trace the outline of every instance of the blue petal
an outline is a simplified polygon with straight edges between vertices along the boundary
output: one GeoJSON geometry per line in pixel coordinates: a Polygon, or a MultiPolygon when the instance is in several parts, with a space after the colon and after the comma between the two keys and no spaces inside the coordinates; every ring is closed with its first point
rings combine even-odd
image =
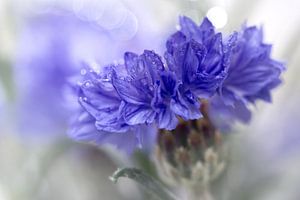
{"type": "Polygon", "coordinates": [[[171,108],[166,107],[166,108],[161,110],[158,117],[158,127],[161,129],[171,130],[175,129],[178,123],[178,120],[175,114],[169,109],[171,108]]]}
{"type": "Polygon", "coordinates": [[[186,120],[195,119],[199,119],[202,115],[200,111],[200,103],[197,101],[193,101],[195,102],[191,103],[190,99],[182,97],[183,96],[179,93],[177,93],[176,97],[173,98],[170,103],[170,108],[173,112],[179,116],[180,116],[186,120]]]}
{"type": "Polygon", "coordinates": [[[180,24],[181,30],[184,34],[185,35],[190,39],[201,34],[201,33],[198,26],[189,18],[185,16],[183,16],[179,18],[179,22],[180,24]]]}
{"type": "Polygon", "coordinates": [[[244,29],[242,35],[243,33],[243,38],[247,41],[248,45],[253,46],[257,46],[261,44],[263,39],[263,34],[262,29],[258,29],[257,27],[253,26],[252,27],[248,27],[244,29]]]}
{"type": "Polygon", "coordinates": [[[169,37],[166,43],[167,51],[168,53],[173,54],[174,49],[178,48],[181,45],[187,41],[186,37],[182,32],[178,31],[176,32],[169,37]]]}
{"type": "Polygon", "coordinates": [[[224,104],[223,99],[217,96],[215,96],[215,97],[211,99],[211,102],[209,111],[211,119],[216,126],[223,131],[229,131],[232,126],[236,120],[246,123],[249,123],[251,118],[251,113],[244,102],[238,100],[234,102],[233,106],[228,105],[224,104]]]}
{"type": "Polygon", "coordinates": [[[139,84],[141,83],[135,80],[129,80],[128,78],[118,77],[114,72],[112,78],[112,83],[118,94],[119,94],[120,98],[126,102],[134,104],[141,105],[149,103],[149,99],[151,98],[151,94],[149,94],[149,91],[147,87],[145,87],[145,84],[139,84]]]}
{"type": "Polygon", "coordinates": [[[117,94],[113,89],[114,89],[110,84],[106,86],[107,85],[104,85],[100,82],[98,82],[96,86],[93,82],[89,80],[90,81],[85,81],[82,85],[80,90],[81,94],[78,96],[86,97],[86,99],[88,99],[90,104],[94,105],[99,109],[105,109],[110,107],[114,107],[119,105],[121,101],[117,94]]]}
{"type": "Polygon", "coordinates": [[[230,73],[227,80],[225,82],[227,87],[230,87],[241,95],[249,95],[257,93],[259,91],[279,76],[280,72],[281,71],[273,67],[267,62],[263,63],[252,63],[237,71],[230,73]]]}
{"type": "Polygon", "coordinates": [[[217,76],[212,75],[203,73],[196,73],[195,76],[193,84],[190,88],[194,93],[197,97],[202,98],[208,98],[212,96],[212,95],[216,93],[217,89],[218,88],[225,77],[225,73],[224,75],[223,73],[217,76]]]}
{"type": "Polygon", "coordinates": [[[225,69],[227,72],[230,62],[230,58],[231,60],[232,53],[234,49],[237,44],[238,34],[239,33],[235,32],[229,36],[224,43],[223,48],[224,54],[223,61],[223,65],[224,65],[226,69],[225,69]]]}
{"type": "Polygon", "coordinates": [[[224,70],[223,62],[223,52],[222,37],[221,33],[219,33],[214,36],[209,45],[208,51],[206,55],[206,57],[203,64],[205,67],[206,72],[212,74],[217,74],[224,70]]]}
{"type": "Polygon", "coordinates": [[[144,54],[143,52],[142,56],[147,64],[149,65],[147,66],[153,66],[153,70],[154,69],[157,71],[163,71],[164,69],[163,63],[160,56],[153,51],[148,50],[144,50],[144,54]]]}
{"type": "Polygon", "coordinates": [[[248,96],[244,97],[250,102],[254,104],[256,99],[260,99],[270,103],[272,100],[270,91],[282,83],[283,82],[279,79],[276,79],[274,80],[270,83],[268,84],[257,93],[256,95],[248,96]]]}
{"type": "Polygon", "coordinates": [[[175,95],[177,91],[178,85],[177,81],[176,76],[174,73],[170,72],[163,72],[165,73],[161,73],[161,79],[163,87],[163,91],[162,92],[167,96],[171,97],[175,95]]]}
{"type": "Polygon", "coordinates": [[[148,124],[153,123],[155,118],[156,114],[151,107],[147,106],[136,105],[132,104],[126,104],[122,110],[122,114],[126,123],[130,125],[144,124],[144,123],[148,124]]]}
{"type": "Polygon", "coordinates": [[[99,145],[111,145],[129,154],[132,154],[136,148],[143,148],[143,150],[150,151],[154,147],[156,135],[157,134],[156,130],[154,126],[145,126],[147,125],[139,126],[132,127],[124,132],[114,132],[100,131],[96,129],[95,124],[95,119],[89,114],[82,110],[79,113],[79,114],[72,124],[72,129],[68,130],[68,135],[72,138],[78,141],[90,142],[99,145]]]}
{"type": "Polygon", "coordinates": [[[147,78],[151,80],[150,85],[151,83],[151,85],[155,83],[159,78],[159,73],[162,71],[164,71],[164,66],[160,56],[154,52],[153,51],[145,50],[141,57],[142,57],[142,61],[145,63],[147,72],[149,72],[150,77],[147,78]]]}
{"type": "Polygon", "coordinates": [[[190,43],[186,43],[178,48],[174,52],[174,56],[175,62],[177,66],[180,70],[177,70],[177,72],[181,72],[180,74],[176,74],[180,77],[181,76],[180,80],[184,81],[182,82],[190,83],[191,76],[195,73],[196,73],[199,65],[199,62],[197,57],[191,48],[190,43]]]}
{"type": "Polygon", "coordinates": [[[202,34],[202,37],[205,38],[209,38],[209,37],[214,35],[215,33],[214,31],[215,27],[213,25],[207,17],[205,17],[202,22],[199,28],[202,34]]]}
{"type": "Polygon", "coordinates": [[[134,53],[130,52],[126,52],[125,54],[124,52],[124,60],[126,68],[129,73],[134,74],[140,72],[144,71],[143,70],[143,67],[142,70],[138,64],[137,66],[138,56],[138,55],[134,53]]]}
{"type": "Polygon", "coordinates": [[[71,129],[68,131],[68,135],[76,140],[81,141],[93,141],[94,139],[94,133],[95,135],[98,131],[95,126],[95,119],[87,112],[83,110],[80,110],[78,116],[77,115],[72,123],[71,129]]]}
{"type": "Polygon", "coordinates": [[[81,98],[79,101],[81,105],[95,120],[95,125],[98,130],[102,130],[118,132],[123,132],[126,127],[122,127],[123,121],[122,123],[122,119],[120,119],[119,105],[114,107],[109,108],[105,108],[99,109],[85,100],[81,98]]]}

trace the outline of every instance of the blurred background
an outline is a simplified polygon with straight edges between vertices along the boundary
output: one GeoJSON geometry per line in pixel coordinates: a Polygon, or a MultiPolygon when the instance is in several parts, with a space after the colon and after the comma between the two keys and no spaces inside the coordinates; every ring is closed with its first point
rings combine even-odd
{"type": "Polygon", "coordinates": [[[218,30],[227,33],[240,28],[241,24],[264,26],[265,42],[273,44],[273,57],[287,64],[287,71],[283,74],[284,83],[273,92],[273,104],[258,103],[253,110],[254,116],[250,124],[237,126],[231,138],[232,154],[231,166],[227,174],[226,185],[220,194],[220,199],[237,200],[300,200],[300,194],[300,122],[300,80],[298,75],[300,71],[300,0],[253,0],[249,1],[239,0],[28,0],[0,0],[0,200],[70,199],[81,200],[142,199],[137,187],[130,181],[122,179],[116,186],[108,178],[118,166],[131,166],[135,164],[119,152],[109,147],[97,148],[92,146],[71,141],[66,134],[69,121],[76,106],[76,101],[68,93],[68,83],[74,80],[74,76],[85,73],[81,68],[83,61],[96,68],[105,64],[122,62],[122,52],[129,51],[140,53],[145,49],[151,49],[160,53],[164,51],[164,42],[169,34],[178,28],[178,15],[187,15],[199,23],[206,14],[218,30]]]}

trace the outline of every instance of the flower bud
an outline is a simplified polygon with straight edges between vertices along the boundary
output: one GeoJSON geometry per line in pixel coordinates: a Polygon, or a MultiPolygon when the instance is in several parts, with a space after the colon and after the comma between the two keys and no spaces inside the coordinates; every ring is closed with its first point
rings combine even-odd
{"type": "Polygon", "coordinates": [[[207,113],[207,106],[206,101],[202,103],[201,111],[203,115],[203,118],[196,120],[186,121],[180,120],[180,123],[175,130],[170,131],[162,130],[159,132],[157,149],[156,154],[157,167],[160,174],[166,182],[172,185],[176,185],[181,184],[195,186],[199,184],[207,186],[213,181],[219,177],[224,170],[226,163],[225,157],[226,153],[223,143],[222,137],[220,133],[211,122],[207,113]]]}

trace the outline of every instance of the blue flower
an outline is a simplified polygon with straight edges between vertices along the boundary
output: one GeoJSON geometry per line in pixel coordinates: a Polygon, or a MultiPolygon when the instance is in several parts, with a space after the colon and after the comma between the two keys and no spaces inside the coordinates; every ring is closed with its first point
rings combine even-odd
{"type": "Polygon", "coordinates": [[[181,29],[169,37],[166,44],[167,49],[165,55],[166,65],[159,55],[152,51],[146,50],[140,55],[130,52],[124,53],[124,64],[112,65],[102,69],[102,73],[88,70],[80,87],[78,92],[81,109],[73,124],[70,135],[77,140],[86,141],[91,141],[97,144],[111,143],[131,153],[136,146],[152,145],[158,129],[172,130],[176,128],[179,117],[186,121],[202,118],[200,108],[202,100],[210,103],[210,118],[221,128],[230,128],[230,123],[236,119],[246,122],[250,120],[251,114],[247,103],[254,103],[258,98],[270,102],[270,90],[277,86],[280,82],[279,76],[283,68],[282,64],[270,58],[270,46],[262,43],[262,32],[255,27],[245,28],[239,33],[234,33],[225,40],[222,39],[221,33],[216,33],[212,24],[205,18],[199,27],[192,20],[186,17],[180,17],[181,29]],[[148,138],[150,142],[145,142],[144,138],[148,138]]]}
{"type": "MultiPolygon", "coordinates": [[[[152,114],[151,108],[147,108],[146,99],[148,99],[141,96],[139,97],[137,92],[142,92],[130,87],[121,77],[116,77],[116,71],[121,74],[124,73],[124,65],[113,65],[103,68],[101,73],[91,70],[85,69],[84,80],[80,84],[78,90],[79,102],[81,106],[77,116],[73,120],[69,135],[76,140],[93,142],[99,145],[102,144],[111,144],[129,153],[139,146],[152,146],[156,134],[156,130],[153,126],[148,124],[152,123],[152,120],[147,121],[143,121],[143,119],[148,120],[148,116],[152,114]],[[133,112],[131,111],[137,109],[138,111],[133,112]],[[127,88],[126,92],[122,90],[127,88]]],[[[125,57],[132,55],[131,53],[126,53],[125,57]]]]}
{"type": "MultiPolygon", "coordinates": [[[[176,127],[178,120],[174,112],[171,111],[169,104],[170,99],[169,96],[174,94],[176,89],[176,81],[174,76],[170,73],[166,71],[160,57],[152,51],[145,50],[141,56],[134,53],[128,52],[124,54],[124,64],[113,65],[103,68],[101,73],[91,70],[85,69],[85,74],[82,82],[79,86],[78,96],[81,107],[80,114],[74,121],[72,128],[69,134],[76,140],[92,140],[99,144],[103,142],[102,138],[106,139],[115,137],[115,134],[131,137],[135,132],[135,144],[132,148],[138,145],[141,146],[144,137],[155,138],[157,128],[172,129],[176,127]]],[[[113,139],[112,143],[120,147],[113,139]]],[[[125,148],[126,151],[132,151],[132,149],[125,148]]],[[[125,138],[119,137],[121,142],[125,138]]],[[[151,141],[146,144],[151,146],[151,141]]]]}
{"type": "Polygon", "coordinates": [[[66,17],[53,15],[42,15],[39,19],[35,18],[30,21],[20,35],[18,46],[14,73],[17,89],[18,98],[16,103],[17,107],[16,123],[22,135],[27,140],[35,140],[48,142],[61,137],[67,125],[67,120],[73,110],[73,105],[66,103],[65,89],[68,83],[68,79],[79,71],[72,57],[70,50],[71,41],[69,36],[71,35],[74,20],[66,17]]]}
{"type": "MultiPolygon", "coordinates": [[[[185,120],[198,119],[202,117],[200,110],[200,98],[209,98],[214,94],[227,74],[227,47],[223,45],[221,33],[214,33],[214,28],[206,18],[199,28],[189,18],[181,18],[182,32],[178,31],[169,38],[167,42],[167,52],[165,53],[166,65],[163,62],[162,58],[152,51],[146,50],[140,55],[130,52],[124,53],[124,64],[114,65],[108,67],[102,73],[90,72],[86,73],[84,80],[79,89],[79,102],[82,107],[84,115],[88,119],[89,125],[83,125],[86,127],[94,126],[96,134],[89,135],[80,128],[73,128],[71,135],[74,138],[80,140],[91,140],[97,143],[102,143],[102,135],[122,133],[124,135],[133,131],[137,133],[135,136],[140,142],[140,128],[149,127],[171,130],[175,129],[178,123],[178,116],[185,120]],[[190,25],[195,25],[195,31],[190,28],[190,25]],[[191,33],[195,33],[194,37],[191,33]]],[[[73,127],[81,127],[86,121],[78,118],[73,127]]],[[[124,140],[121,136],[119,140],[124,140]]]]}
{"type": "Polygon", "coordinates": [[[167,99],[168,95],[174,95],[176,88],[176,80],[172,75],[165,70],[161,57],[152,51],[145,50],[143,54],[139,56],[130,52],[125,53],[124,59],[125,63],[125,73],[114,71],[112,78],[112,84],[120,97],[124,103],[121,110],[122,115],[127,124],[132,125],[157,123],[159,128],[174,129],[177,124],[177,119],[174,113],[170,110],[167,99]]]}
{"type": "Polygon", "coordinates": [[[206,17],[200,26],[198,26],[190,19],[186,17],[181,17],[180,22],[181,30],[173,34],[167,41],[167,51],[165,54],[169,69],[176,74],[176,77],[179,82],[178,91],[173,100],[177,104],[171,104],[171,107],[176,114],[187,120],[190,119],[196,119],[201,118],[199,98],[208,98],[212,96],[225,78],[227,74],[228,66],[229,49],[232,41],[229,42],[224,46],[221,33],[215,33],[214,28],[210,21],[206,17]]]}
{"type": "Polygon", "coordinates": [[[216,120],[218,125],[229,127],[229,125],[233,120],[237,119],[243,122],[249,122],[251,118],[251,113],[248,107],[249,104],[253,104],[260,99],[268,102],[272,101],[270,91],[281,83],[280,75],[284,68],[283,64],[275,60],[270,57],[271,49],[271,45],[263,43],[263,30],[256,27],[244,27],[238,34],[236,43],[231,53],[230,61],[230,65],[228,69],[228,74],[222,85],[219,89],[219,93],[211,99],[212,117],[216,120]],[[219,121],[223,118],[228,119],[226,120],[219,121]],[[227,110],[227,113],[222,111],[227,110]]]}
{"type": "Polygon", "coordinates": [[[128,130],[128,126],[120,115],[120,110],[122,102],[114,88],[112,84],[111,77],[111,67],[104,68],[107,72],[103,72],[104,75],[98,73],[92,70],[82,69],[87,71],[85,71],[83,83],[80,84],[80,87],[78,92],[80,105],[95,119],[95,125],[97,129],[105,131],[114,132],[123,132],[128,130]]]}

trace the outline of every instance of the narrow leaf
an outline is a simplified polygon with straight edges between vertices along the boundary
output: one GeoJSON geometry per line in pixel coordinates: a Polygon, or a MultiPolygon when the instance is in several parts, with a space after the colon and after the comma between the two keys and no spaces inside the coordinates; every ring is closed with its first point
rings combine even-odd
{"type": "Polygon", "coordinates": [[[160,183],[150,176],[146,174],[142,171],[138,169],[134,168],[121,168],[123,169],[118,169],[110,178],[114,183],[118,183],[117,182],[120,177],[124,177],[129,178],[139,183],[145,190],[147,192],[155,198],[155,199],[160,200],[175,200],[177,199],[174,194],[173,194],[165,187],[160,183]]]}

